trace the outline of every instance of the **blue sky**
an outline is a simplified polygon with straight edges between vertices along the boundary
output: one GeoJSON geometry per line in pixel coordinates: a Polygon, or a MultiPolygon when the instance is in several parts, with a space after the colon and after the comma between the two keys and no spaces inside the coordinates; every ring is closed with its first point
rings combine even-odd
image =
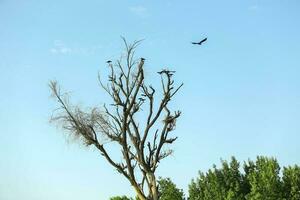
{"type": "Polygon", "coordinates": [[[66,1],[0,0],[0,7],[0,164],[0,199],[11,200],[57,200],[74,199],[104,200],[114,195],[134,194],[128,182],[106,163],[93,148],[87,149],[75,143],[69,142],[61,131],[47,122],[56,104],[51,98],[48,85],[49,80],[56,79],[67,90],[72,92],[72,101],[84,105],[100,105],[108,100],[97,84],[97,72],[105,69],[105,60],[118,58],[123,48],[120,34],[130,41],[137,39],[145,39],[138,51],[138,55],[147,58],[146,69],[150,81],[155,79],[154,73],[160,69],[166,67],[177,71],[176,80],[184,82],[184,86],[173,102],[173,106],[184,111],[175,133],[179,138],[174,146],[175,153],[161,164],[158,175],[171,178],[180,187],[186,191],[191,178],[196,177],[198,170],[207,170],[214,163],[219,163],[220,158],[229,159],[233,154],[240,160],[253,159],[258,155],[276,156],[281,165],[300,164],[300,134],[300,62],[299,58],[300,52],[300,2],[296,0],[202,1],[66,1]],[[208,41],[202,46],[194,46],[189,43],[203,38],[208,36],[208,41]]]}

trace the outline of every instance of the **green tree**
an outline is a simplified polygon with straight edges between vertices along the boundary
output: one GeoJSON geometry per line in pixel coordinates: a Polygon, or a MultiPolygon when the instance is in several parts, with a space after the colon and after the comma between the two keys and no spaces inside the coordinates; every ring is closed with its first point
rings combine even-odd
{"type": "Polygon", "coordinates": [[[300,167],[296,165],[294,166],[284,167],[283,174],[283,188],[284,198],[288,200],[299,200],[300,198],[300,167]]]}
{"type": "Polygon", "coordinates": [[[243,170],[241,169],[238,161],[233,157],[230,163],[222,160],[222,165],[219,169],[214,165],[212,169],[209,169],[207,173],[200,172],[198,179],[193,179],[189,187],[189,200],[212,200],[210,199],[218,200],[300,200],[300,167],[296,165],[292,167],[284,167],[282,173],[282,179],[280,175],[280,166],[275,158],[269,158],[261,156],[258,156],[255,162],[250,160],[244,163],[243,170]]]}
{"type": "Polygon", "coordinates": [[[182,189],[178,189],[176,185],[172,182],[170,178],[160,178],[158,181],[159,188],[160,200],[184,200],[184,194],[182,189]]]}
{"type": "Polygon", "coordinates": [[[208,170],[206,174],[199,172],[199,176],[196,180],[192,180],[191,184],[189,186],[189,200],[208,200],[212,199],[217,200],[238,200],[243,199],[244,194],[243,193],[244,189],[243,184],[243,177],[239,169],[239,163],[233,156],[230,163],[226,161],[222,161],[222,166],[219,170],[214,164],[213,169],[208,170]]]}
{"type": "Polygon", "coordinates": [[[119,196],[111,197],[110,200],[134,200],[132,198],[128,198],[128,197],[124,195],[125,196],[119,196]]]}
{"type": "Polygon", "coordinates": [[[240,166],[239,162],[233,157],[232,156],[230,164],[229,162],[229,165],[226,161],[222,161],[221,177],[224,180],[225,200],[239,200],[243,199],[243,192],[245,188],[243,186],[243,178],[242,174],[239,170],[240,166]]]}
{"type": "Polygon", "coordinates": [[[203,172],[199,172],[199,177],[196,179],[192,179],[191,184],[189,186],[189,199],[192,200],[204,200],[205,198],[205,193],[207,184],[207,180],[206,176],[203,172]]]}
{"type": "Polygon", "coordinates": [[[250,161],[249,163],[245,163],[245,168],[247,168],[246,179],[248,181],[250,188],[250,192],[246,196],[246,200],[278,200],[282,199],[282,186],[279,174],[280,170],[280,166],[275,158],[270,158],[259,156],[256,161],[255,165],[250,161]]]}

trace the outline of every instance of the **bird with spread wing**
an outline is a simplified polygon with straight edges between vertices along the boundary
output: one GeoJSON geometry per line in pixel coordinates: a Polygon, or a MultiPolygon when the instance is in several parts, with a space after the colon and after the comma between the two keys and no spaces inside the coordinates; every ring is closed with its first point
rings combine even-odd
{"type": "Polygon", "coordinates": [[[207,38],[205,38],[199,42],[192,42],[192,44],[197,45],[203,45],[201,44],[207,40],[207,38]]]}

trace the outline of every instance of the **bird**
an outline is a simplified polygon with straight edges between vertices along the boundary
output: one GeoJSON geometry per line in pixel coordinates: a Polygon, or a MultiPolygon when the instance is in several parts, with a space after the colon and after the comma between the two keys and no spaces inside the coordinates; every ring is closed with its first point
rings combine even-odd
{"type": "Polygon", "coordinates": [[[142,102],[146,101],[145,100],[144,98],[140,97],[137,99],[142,102]]]}
{"type": "Polygon", "coordinates": [[[177,71],[172,71],[165,69],[161,70],[163,71],[156,72],[159,74],[163,74],[164,73],[172,75],[177,71]]]}
{"type": "Polygon", "coordinates": [[[110,64],[112,61],[110,60],[109,59],[106,63],[110,64]]]}
{"type": "Polygon", "coordinates": [[[201,44],[207,40],[207,38],[205,38],[199,42],[192,42],[192,44],[197,45],[203,45],[201,44]]]}
{"type": "Polygon", "coordinates": [[[145,61],[145,57],[144,59],[142,56],[141,61],[145,61]]]}
{"type": "Polygon", "coordinates": [[[156,73],[161,74],[162,74],[167,72],[168,71],[164,69],[162,70],[156,73]]]}

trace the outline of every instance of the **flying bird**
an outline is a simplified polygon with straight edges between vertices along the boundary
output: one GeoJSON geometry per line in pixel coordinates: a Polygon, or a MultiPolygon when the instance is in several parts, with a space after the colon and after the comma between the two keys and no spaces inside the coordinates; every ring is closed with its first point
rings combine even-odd
{"type": "Polygon", "coordinates": [[[204,39],[199,42],[192,42],[192,44],[197,45],[203,45],[201,44],[207,40],[207,38],[204,39]]]}

